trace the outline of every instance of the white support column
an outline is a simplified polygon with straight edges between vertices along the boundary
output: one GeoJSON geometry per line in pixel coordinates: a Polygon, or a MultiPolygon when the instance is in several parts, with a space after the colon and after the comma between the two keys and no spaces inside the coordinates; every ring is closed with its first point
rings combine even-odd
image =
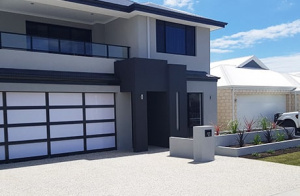
{"type": "Polygon", "coordinates": [[[195,126],[197,127],[193,127],[193,149],[194,161],[197,162],[205,162],[212,161],[214,160],[215,152],[215,140],[214,135],[215,131],[213,126],[195,126]]]}

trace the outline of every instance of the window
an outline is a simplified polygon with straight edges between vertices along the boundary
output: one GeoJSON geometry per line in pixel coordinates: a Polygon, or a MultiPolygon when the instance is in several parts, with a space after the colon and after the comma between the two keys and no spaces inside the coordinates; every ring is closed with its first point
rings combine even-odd
{"type": "Polygon", "coordinates": [[[193,126],[199,126],[203,125],[203,104],[202,93],[188,93],[188,124],[189,136],[192,137],[193,135],[193,126]]]}
{"type": "Polygon", "coordinates": [[[90,42],[92,41],[91,36],[91,31],[89,30],[76,28],[63,26],[46,24],[42,23],[32,22],[27,21],[26,24],[26,30],[28,35],[33,36],[51,38],[57,39],[68,40],[86,42],[90,42]]]}
{"type": "Polygon", "coordinates": [[[186,55],[195,56],[195,27],[184,25],[173,23],[157,20],[156,23],[156,30],[157,52],[186,55]]]}

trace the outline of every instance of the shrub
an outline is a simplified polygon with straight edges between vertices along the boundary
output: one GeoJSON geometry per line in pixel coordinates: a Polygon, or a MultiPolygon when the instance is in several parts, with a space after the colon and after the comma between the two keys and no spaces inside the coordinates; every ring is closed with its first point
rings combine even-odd
{"type": "Polygon", "coordinates": [[[274,154],[275,152],[275,151],[271,149],[266,151],[268,154],[274,154]]]}
{"type": "Polygon", "coordinates": [[[272,122],[271,125],[271,129],[276,129],[277,127],[277,126],[276,122],[272,122]]]}
{"type": "Polygon", "coordinates": [[[266,139],[267,144],[268,143],[271,143],[274,139],[272,135],[272,130],[271,129],[267,129],[264,131],[264,135],[266,139]]]}
{"type": "Polygon", "coordinates": [[[253,120],[255,119],[253,119],[249,121],[244,117],[244,121],[246,130],[247,132],[251,132],[253,128],[253,125],[257,122],[253,120]]]}
{"type": "Polygon", "coordinates": [[[263,130],[267,130],[267,129],[270,125],[270,121],[265,117],[263,117],[260,121],[260,125],[262,129],[263,130]]]}
{"type": "Polygon", "coordinates": [[[238,127],[239,124],[237,120],[233,120],[228,123],[228,127],[229,127],[232,133],[237,133],[238,127]]]}
{"type": "Polygon", "coordinates": [[[259,134],[256,134],[254,137],[253,144],[256,145],[261,144],[261,138],[259,134]]]}
{"type": "Polygon", "coordinates": [[[285,134],[284,133],[280,133],[278,130],[276,133],[276,140],[277,142],[282,141],[285,139],[285,134]]]}
{"type": "Polygon", "coordinates": [[[244,131],[240,131],[240,129],[237,134],[237,139],[236,137],[239,147],[243,147],[245,144],[245,139],[247,136],[244,131]]]}
{"type": "Polygon", "coordinates": [[[217,135],[221,134],[220,133],[221,125],[215,125],[214,123],[213,127],[214,126],[216,132],[214,133],[217,135]]]}
{"type": "Polygon", "coordinates": [[[261,154],[254,152],[256,153],[252,153],[252,156],[259,157],[261,157],[261,154]]]}

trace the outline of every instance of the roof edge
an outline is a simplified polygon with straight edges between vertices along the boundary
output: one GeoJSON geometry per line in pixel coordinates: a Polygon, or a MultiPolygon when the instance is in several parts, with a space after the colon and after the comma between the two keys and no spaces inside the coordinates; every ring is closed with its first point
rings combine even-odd
{"type": "Polygon", "coordinates": [[[116,4],[114,3],[107,2],[94,0],[62,0],[64,1],[86,5],[108,9],[129,13],[130,13],[134,11],[146,12],[144,13],[154,14],[162,16],[169,17],[182,20],[204,24],[213,26],[221,28],[224,28],[228,23],[223,22],[198,16],[189,15],[182,13],[169,10],[162,9],[145,5],[134,2],[130,5],[129,6],[116,4]]]}
{"type": "Polygon", "coordinates": [[[207,72],[199,71],[193,71],[187,70],[186,73],[187,81],[205,81],[216,82],[221,78],[208,74],[207,72]]]}
{"type": "Polygon", "coordinates": [[[169,10],[166,10],[158,8],[140,4],[136,3],[134,3],[128,7],[132,8],[131,9],[131,11],[140,11],[144,12],[158,15],[163,16],[179,19],[184,20],[191,22],[201,23],[203,24],[215,26],[223,28],[229,23],[227,23],[211,19],[200,17],[202,16],[195,16],[177,12],[169,10]]]}
{"type": "Polygon", "coordinates": [[[269,86],[248,86],[232,85],[228,85],[224,86],[218,86],[218,88],[227,89],[244,90],[256,90],[273,91],[293,91],[297,88],[294,86],[287,87],[269,86]]]}

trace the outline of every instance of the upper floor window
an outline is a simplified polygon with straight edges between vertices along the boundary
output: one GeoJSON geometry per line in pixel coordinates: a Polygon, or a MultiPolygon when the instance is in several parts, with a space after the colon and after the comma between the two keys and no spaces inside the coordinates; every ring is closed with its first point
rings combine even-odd
{"type": "Polygon", "coordinates": [[[58,39],[68,40],[86,42],[91,42],[92,40],[91,35],[91,31],[89,30],[77,28],[63,26],[48,24],[33,22],[26,21],[26,28],[27,34],[31,36],[44,37],[58,39]]]}
{"type": "Polygon", "coordinates": [[[156,23],[156,36],[157,48],[157,52],[186,55],[195,56],[195,27],[168,22],[157,20],[156,23]]]}

